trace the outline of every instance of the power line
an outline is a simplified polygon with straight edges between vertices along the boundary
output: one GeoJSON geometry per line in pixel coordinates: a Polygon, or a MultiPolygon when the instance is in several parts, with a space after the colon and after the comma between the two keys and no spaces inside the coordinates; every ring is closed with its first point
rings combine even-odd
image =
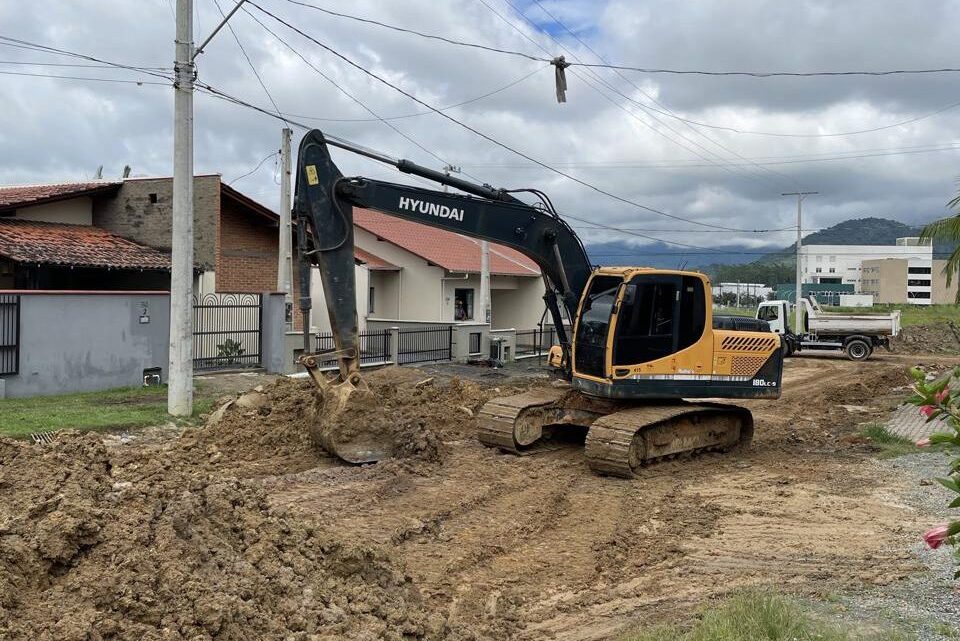
{"type": "MultiPolygon", "coordinates": [[[[960,72],[960,68],[949,67],[916,69],[822,71],[802,72],[754,71],[713,71],[660,68],[612,64],[607,62],[595,63],[569,62],[570,66],[579,66],[595,68],[604,68],[653,74],[701,75],[710,76],[745,76],[759,78],[784,77],[853,76],[880,76],[949,73],[960,72]]],[[[520,51],[505,49],[423,32],[401,27],[375,20],[338,12],[298,0],[285,0],[290,3],[322,12],[329,15],[377,26],[398,32],[447,43],[453,45],[524,58],[535,61],[552,62],[552,58],[546,58],[520,51]]]]}
{"type": "MultiPolygon", "coordinates": [[[[102,64],[68,63],[57,63],[34,61],[10,60],[0,60],[0,64],[24,66],[59,67],[66,68],[92,68],[116,70],[119,68],[114,65],[102,64]]],[[[160,71],[172,71],[172,67],[145,67],[144,69],[160,71]]]]}
{"type": "MultiPolygon", "coordinates": [[[[280,109],[246,51],[231,23],[227,22],[226,26],[229,30],[247,63],[270,102],[278,113],[282,113],[280,109]]],[[[218,11],[226,21],[227,17],[220,5],[218,0],[213,0],[218,11]]]]}
{"type": "Polygon", "coordinates": [[[4,71],[0,71],[0,75],[35,77],[89,81],[143,85],[159,85],[170,86],[173,81],[165,82],[142,80],[133,80],[105,78],[78,76],[54,74],[47,74],[24,72],[4,71]]]}
{"type": "MultiPolygon", "coordinates": [[[[243,11],[272,36],[296,55],[308,66],[331,84],[339,91],[396,133],[426,153],[445,165],[450,163],[415,140],[410,136],[382,117],[358,98],[345,89],[327,74],[313,64],[301,53],[268,27],[244,7],[243,11]]],[[[287,24],[248,0],[247,4],[252,4],[266,14],[283,23],[287,24]]],[[[294,28],[298,33],[305,34],[294,28]]]]}
{"type": "MultiPolygon", "coordinates": [[[[749,159],[762,165],[766,161],[774,161],[772,164],[783,164],[775,161],[818,162],[824,160],[839,160],[851,158],[871,157],[877,155],[893,155],[960,150],[960,141],[943,145],[921,145],[905,147],[856,149],[845,152],[822,152],[781,156],[762,156],[749,159]]],[[[606,169],[633,168],[670,168],[703,167],[693,159],[675,159],[661,162],[633,159],[618,161],[576,161],[552,163],[558,166],[606,169]]],[[[468,163],[464,166],[478,168],[516,168],[533,167],[528,163],[492,162],[490,163],[468,163]]]]}
{"type": "MultiPolygon", "coordinates": [[[[737,152],[707,135],[703,132],[696,129],[688,123],[682,123],[691,131],[717,147],[749,163],[764,172],[795,183],[794,179],[784,174],[752,162],[737,152]]],[[[657,109],[640,103],[625,95],[623,96],[649,113],[654,112],[666,115],[674,115],[672,111],[644,90],[636,83],[622,74],[619,70],[613,69],[614,73],[653,103],[663,109],[657,109]]],[[[538,0],[534,0],[537,6],[549,17],[602,62],[607,63],[609,62],[556,16],[552,13],[538,0]]],[[[562,43],[548,33],[552,40],[562,47],[562,43]]],[[[516,9],[511,0],[507,0],[508,3],[516,9]]],[[[660,122],[658,118],[650,113],[651,117],[660,122]]]]}
{"type": "Polygon", "coordinates": [[[0,44],[8,44],[12,46],[49,53],[68,56],[108,65],[114,67],[136,71],[161,78],[167,80],[173,80],[169,77],[156,71],[152,71],[157,67],[138,66],[119,63],[91,56],[27,41],[6,36],[0,35],[0,44]]]}
{"type": "Polygon", "coordinates": [[[266,161],[277,156],[279,153],[279,151],[274,151],[260,160],[254,168],[247,172],[229,181],[228,181],[227,185],[231,185],[251,175],[260,169],[266,161]]]}
{"type": "Polygon", "coordinates": [[[250,5],[304,37],[363,73],[373,78],[457,125],[492,143],[525,159],[596,192],[623,203],[663,216],[697,225],[714,228],[732,230],[730,227],[714,225],[670,214],[617,195],[555,168],[524,153],[470,126],[443,112],[373,72],[368,70],[336,50],[305,33],[295,26],[263,8],[252,0],[247,0],[246,4],[250,5]]]}
{"type": "MultiPolygon", "coordinates": [[[[459,107],[479,101],[500,93],[521,83],[549,67],[539,67],[534,70],[501,87],[478,96],[453,104],[443,107],[438,108],[441,112],[459,107]]],[[[376,122],[380,120],[397,120],[427,115],[435,112],[427,110],[418,112],[393,116],[385,116],[381,119],[371,118],[328,118],[293,114],[289,114],[293,117],[322,122],[376,122]]]]}

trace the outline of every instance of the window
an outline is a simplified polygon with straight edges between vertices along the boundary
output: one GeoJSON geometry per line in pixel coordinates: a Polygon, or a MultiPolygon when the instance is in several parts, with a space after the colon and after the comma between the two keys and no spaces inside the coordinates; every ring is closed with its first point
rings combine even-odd
{"type": "Polygon", "coordinates": [[[836,262],[836,256],[832,255],[829,258],[829,262],[834,263],[836,262]]]}
{"type": "Polygon", "coordinates": [[[822,268],[821,267],[817,267],[816,269],[816,273],[820,273],[822,272],[822,268]]]}
{"type": "Polygon", "coordinates": [[[461,321],[472,320],[474,317],[474,289],[457,288],[454,292],[454,320],[461,321]]]}
{"type": "Polygon", "coordinates": [[[816,258],[816,262],[822,262],[823,256],[821,255],[817,255],[816,258]]]}
{"type": "Polygon", "coordinates": [[[928,287],[931,285],[931,281],[927,279],[922,280],[920,279],[908,279],[907,283],[909,287],[910,286],[924,286],[928,287]]]}
{"type": "Polygon", "coordinates": [[[156,193],[149,193],[148,197],[151,204],[156,204],[158,201],[158,194],[156,193]]]}
{"type": "Polygon", "coordinates": [[[778,306],[769,305],[771,306],[762,307],[758,314],[758,319],[765,321],[773,321],[779,319],[779,310],[778,306]]]}
{"type": "Polygon", "coordinates": [[[619,286],[622,282],[621,278],[613,276],[596,276],[590,280],[590,287],[582,303],[580,317],[577,323],[574,360],[576,371],[588,375],[603,376],[605,371],[606,344],[611,312],[619,286]]]}
{"type": "Polygon", "coordinates": [[[908,274],[912,275],[917,274],[931,274],[931,267],[908,267],[908,274]]]}
{"type": "Polygon", "coordinates": [[[835,273],[836,271],[837,270],[833,267],[832,267],[830,268],[829,269],[829,273],[835,273]]]}
{"type": "Polygon", "coordinates": [[[375,287],[371,286],[368,291],[368,313],[373,313],[375,310],[375,287]]]}

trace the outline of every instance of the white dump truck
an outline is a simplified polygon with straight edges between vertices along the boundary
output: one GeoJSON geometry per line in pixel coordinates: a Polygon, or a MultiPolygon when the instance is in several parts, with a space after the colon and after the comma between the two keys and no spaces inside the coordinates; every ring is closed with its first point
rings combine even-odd
{"type": "Polygon", "coordinates": [[[783,300],[766,301],[759,304],[755,318],[768,322],[771,330],[781,335],[785,357],[803,350],[843,351],[850,360],[859,361],[866,360],[877,346],[889,347],[889,339],[900,334],[900,311],[896,310],[888,314],[878,314],[860,313],[852,314],[825,312],[813,296],[801,300],[803,323],[801,328],[791,328],[791,323],[795,321],[795,308],[789,301],[783,300]]]}

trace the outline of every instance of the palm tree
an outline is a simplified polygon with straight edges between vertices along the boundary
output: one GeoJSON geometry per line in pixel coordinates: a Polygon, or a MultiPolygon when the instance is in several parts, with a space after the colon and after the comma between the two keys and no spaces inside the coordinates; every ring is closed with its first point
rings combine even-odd
{"type": "MultiPolygon", "coordinates": [[[[946,241],[954,246],[953,250],[947,260],[943,272],[945,274],[947,287],[951,286],[953,279],[960,269],[960,193],[946,205],[957,213],[953,216],[935,221],[925,226],[921,232],[921,240],[928,239],[932,242],[941,241],[946,241]]],[[[958,288],[955,302],[960,303],[960,288],[958,288]]]]}

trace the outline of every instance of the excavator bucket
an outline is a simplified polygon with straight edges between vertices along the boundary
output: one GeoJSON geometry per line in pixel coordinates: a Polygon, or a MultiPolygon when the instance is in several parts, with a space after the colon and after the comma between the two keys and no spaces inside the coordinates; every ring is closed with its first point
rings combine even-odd
{"type": "Polygon", "coordinates": [[[352,414],[377,405],[379,402],[358,373],[343,381],[329,379],[319,370],[317,354],[309,354],[300,358],[299,363],[305,367],[318,390],[311,416],[310,432],[312,440],[327,452],[347,462],[355,464],[373,463],[392,456],[396,447],[389,434],[367,431],[361,421],[352,420],[352,414]]]}

